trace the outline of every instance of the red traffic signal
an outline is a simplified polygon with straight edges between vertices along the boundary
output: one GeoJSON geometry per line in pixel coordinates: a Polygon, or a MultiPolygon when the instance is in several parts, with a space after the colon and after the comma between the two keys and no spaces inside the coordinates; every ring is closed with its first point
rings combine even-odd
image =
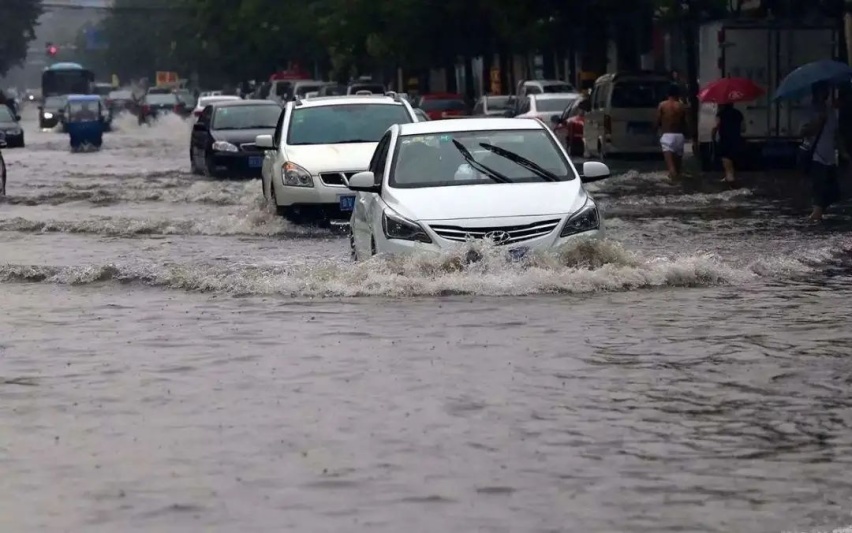
{"type": "Polygon", "coordinates": [[[49,44],[47,47],[47,54],[50,56],[54,56],[58,53],[58,49],[55,45],[49,44]]]}

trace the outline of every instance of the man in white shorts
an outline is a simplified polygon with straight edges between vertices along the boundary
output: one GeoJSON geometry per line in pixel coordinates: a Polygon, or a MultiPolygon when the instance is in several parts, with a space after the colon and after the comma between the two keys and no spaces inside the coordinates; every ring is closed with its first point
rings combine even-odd
{"type": "Polygon", "coordinates": [[[669,89],[667,99],[659,104],[658,111],[657,125],[661,133],[660,142],[668,170],[669,177],[676,180],[681,176],[682,161],[684,153],[686,118],[686,108],[680,99],[680,89],[676,84],[672,84],[669,89]]]}

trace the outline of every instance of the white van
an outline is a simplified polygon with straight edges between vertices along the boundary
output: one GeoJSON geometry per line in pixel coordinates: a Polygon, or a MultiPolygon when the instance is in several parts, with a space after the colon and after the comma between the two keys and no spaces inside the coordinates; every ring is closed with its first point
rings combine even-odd
{"type": "Polygon", "coordinates": [[[591,93],[590,102],[591,109],[585,114],[584,139],[588,154],[602,159],[611,154],[648,154],[661,153],[656,123],[658,106],[667,96],[671,81],[665,74],[646,72],[624,72],[604,75],[598,78],[591,93]]]}

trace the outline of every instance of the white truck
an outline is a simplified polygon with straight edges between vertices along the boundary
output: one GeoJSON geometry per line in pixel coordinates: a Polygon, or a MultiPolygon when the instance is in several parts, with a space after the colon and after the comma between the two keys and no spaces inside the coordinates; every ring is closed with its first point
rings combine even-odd
{"type": "MultiPolygon", "coordinates": [[[[770,159],[794,157],[801,126],[806,122],[809,111],[809,98],[798,101],[772,102],[771,98],[780,82],[787,74],[802,64],[818,60],[836,58],[838,54],[839,36],[836,27],[828,23],[812,25],[781,25],[757,21],[719,21],[702,25],[699,32],[699,84],[703,87],[708,83],[724,77],[742,77],[750,79],[766,89],[766,95],[757,101],[738,104],[737,108],[743,113],[745,120],[746,157],[755,162],[770,159]]],[[[699,112],[696,153],[704,169],[708,170],[713,166],[711,133],[715,122],[716,106],[712,104],[701,104],[699,112]]]]}

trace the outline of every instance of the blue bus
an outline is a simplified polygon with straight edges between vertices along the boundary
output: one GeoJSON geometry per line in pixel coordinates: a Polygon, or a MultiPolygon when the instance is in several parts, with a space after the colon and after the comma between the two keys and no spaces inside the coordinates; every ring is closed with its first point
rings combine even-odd
{"type": "Polygon", "coordinates": [[[61,63],[56,63],[44,69],[42,76],[42,97],[45,99],[50,96],[59,96],[71,94],[92,94],[94,81],[94,73],[81,65],[76,63],[71,63],[63,62],[61,63]]]}

